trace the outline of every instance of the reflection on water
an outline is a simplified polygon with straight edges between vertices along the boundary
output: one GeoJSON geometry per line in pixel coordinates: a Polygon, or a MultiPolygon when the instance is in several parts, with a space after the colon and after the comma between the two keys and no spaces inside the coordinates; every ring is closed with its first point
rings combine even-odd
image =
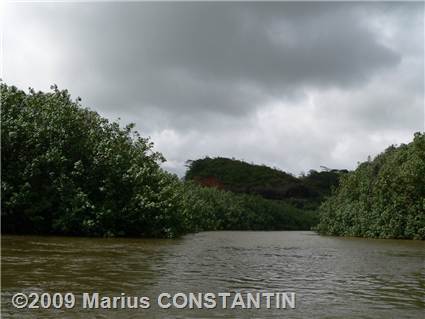
{"type": "Polygon", "coordinates": [[[58,317],[77,318],[89,317],[110,318],[240,318],[262,317],[319,318],[422,318],[425,310],[425,242],[322,237],[310,232],[206,232],[186,236],[177,240],[119,239],[102,239],[18,236],[2,236],[2,318],[54,318],[58,317]],[[34,311],[14,309],[11,303],[11,296],[18,292],[71,292],[78,296],[85,292],[98,292],[102,295],[148,296],[154,299],[160,292],[258,292],[297,292],[297,309],[263,309],[259,310],[201,309],[160,309],[154,305],[149,310],[87,310],[75,309],[59,311],[47,310],[34,311]]]}

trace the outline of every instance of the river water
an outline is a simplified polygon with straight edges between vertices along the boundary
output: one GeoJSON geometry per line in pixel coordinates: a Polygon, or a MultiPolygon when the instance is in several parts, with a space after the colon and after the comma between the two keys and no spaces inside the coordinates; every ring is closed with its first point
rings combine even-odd
{"type": "Polygon", "coordinates": [[[188,235],[175,240],[139,239],[107,239],[19,236],[2,236],[2,318],[273,318],[425,318],[425,243],[418,241],[385,240],[327,237],[320,236],[312,232],[283,232],[206,232],[188,235]],[[178,292],[210,293],[228,292],[233,293],[279,292],[296,293],[296,308],[230,309],[178,309],[174,307],[163,309],[157,305],[157,295],[164,292],[174,294],[178,292]],[[77,300],[74,308],[57,310],[15,309],[11,302],[13,294],[20,293],[73,293],[77,300]],[[83,292],[91,293],[96,292],[101,296],[144,296],[150,297],[151,305],[150,309],[81,309],[83,292]]]}

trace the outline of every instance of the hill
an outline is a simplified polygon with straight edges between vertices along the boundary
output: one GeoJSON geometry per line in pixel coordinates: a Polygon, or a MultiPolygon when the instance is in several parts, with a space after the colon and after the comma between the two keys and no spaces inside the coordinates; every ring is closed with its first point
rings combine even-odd
{"type": "Polygon", "coordinates": [[[298,178],[283,171],[263,165],[257,165],[238,160],[220,157],[214,158],[207,157],[202,159],[188,161],[187,164],[188,169],[185,176],[185,180],[192,180],[201,185],[210,187],[214,187],[237,193],[253,194],[258,195],[266,199],[281,200],[289,201],[299,207],[308,206],[311,208],[313,206],[317,207],[322,199],[326,196],[330,194],[332,188],[337,186],[339,178],[347,170],[327,170],[320,172],[312,170],[306,175],[298,178]]]}

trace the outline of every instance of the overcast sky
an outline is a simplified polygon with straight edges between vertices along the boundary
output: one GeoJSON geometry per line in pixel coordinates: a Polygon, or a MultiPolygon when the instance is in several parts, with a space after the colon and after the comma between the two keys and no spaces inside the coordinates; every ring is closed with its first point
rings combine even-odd
{"type": "Polygon", "coordinates": [[[134,122],[138,131],[152,138],[156,148],[164,154],[168,161],[163,167],[180,175],[184,173],[186,160],[209,156],[233,157],[251,162],[273,166],[295,174],[324,166],[332,168],[355,168],[357,163],[384,150],[388,145],[411,141],[414,131],[424,131],[424,3],[278,3],[19,3],[3,5],[3,80],[22,89],[48,90],[51,84],[68,89],[73,97],[81,96],[84,105],[113,120],[121,117],[121,123],[134,122]]]}

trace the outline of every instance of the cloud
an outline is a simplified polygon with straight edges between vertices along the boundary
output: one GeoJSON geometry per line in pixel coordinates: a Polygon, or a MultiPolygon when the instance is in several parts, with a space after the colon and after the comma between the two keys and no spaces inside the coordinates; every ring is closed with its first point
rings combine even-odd
{"type": "Polygon", "coordinates": [[[4,36],[4,78],[7,83],[44,90],[54,83],[83,98],[84,104],[113,119],[120,117],[123,122],[135,122],[142,133],[150,136],[169,161],[166,167],[181,174],[186,159],[207,155],[232,156],[279,167],[294,173],[321,165],[353,168],[367,154],[375,154],[390,144],[409,140],[414,131],[424,129],[423,103],[424,77],[424,3],[144,3],[16,3],[7,5],[4,36]]]}

